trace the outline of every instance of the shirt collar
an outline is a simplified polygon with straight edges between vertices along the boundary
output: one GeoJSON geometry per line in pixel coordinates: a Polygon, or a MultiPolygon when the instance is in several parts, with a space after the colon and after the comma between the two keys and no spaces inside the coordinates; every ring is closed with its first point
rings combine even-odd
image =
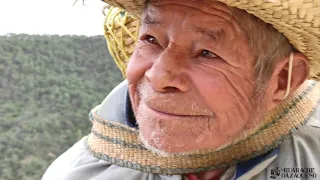
{"type": "Polygon", "coordinates": [[[251,170],[253,169],[258,165],[270,159],[270,158],[274,158],[274,157],[278,156],[279,152],[279,147],[269,152],[262,155],[258,156],[257,157],[244,162],[240,163],[236,165],[235,179],[237,179],[247,173],[251,170]]]}

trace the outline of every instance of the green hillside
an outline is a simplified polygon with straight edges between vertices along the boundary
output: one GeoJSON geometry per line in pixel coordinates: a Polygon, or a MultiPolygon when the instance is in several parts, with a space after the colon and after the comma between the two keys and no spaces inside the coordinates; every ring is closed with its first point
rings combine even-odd
{"type": "Polygon", "coordinates": [[[91,124],[88,119],[88,111],[102,101],[112,88],[122,81],[122,75],[108,54],[105,41],[103,36],[88,37],[82,36],[56,36],[20,35],[0,36],[0,161],[0,180],[33,180],[40,179],[45,170],[53,160],[82,137],[90,132],[91,124]]]}

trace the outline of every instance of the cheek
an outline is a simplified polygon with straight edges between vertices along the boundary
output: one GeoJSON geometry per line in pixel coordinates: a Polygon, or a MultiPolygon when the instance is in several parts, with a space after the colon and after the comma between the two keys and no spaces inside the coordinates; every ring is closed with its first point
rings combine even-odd
{"type": "Polygon", "coordinates": [[[192,76],[194,84],[196,87],[199,93],[203,98],[210,109],[216,113],[217,117],[218,123],[223,134],[227,136],[233,136],[238,133],[242,130],[249,119],[253,109],[252,108],[251,100],[249,100],[252,92],[247,92],[245,86],[253,86],[250,84],[246,84],[242,82],[243,80],[239,79],[235,80],[236,78],[232,81],[228,80],[228,74],[213,73],[206,75],[202,72],[198,72],[200,73],[196,73],[192,76]]]}
{"type": "Polygon", "coordinates": [[[147,57],[145,56],[140,55],[142,54],[140,50],[136,50],[133,54],[130,59],[127,67],[126,72],[127,79],[129,84],[136,84],[144,75],[147,70],[151,67],[152,63],[149,62],[151,61],[144,57],[147,57]]]}
{"type": "Polygon", "coordinates": [[[199,92],[199,94],[203,96],[203,98],[212,110],[216,112],[217,111],[222,111],[220,110],[231,108],[230,106],[234,103],[235,99],[233,97],[232,93],[230,93],[228,88],[227,83],[221,75],[213,75],[209,76],[193,75],[193,81],[195,85],[195,86],[199,92]]]}

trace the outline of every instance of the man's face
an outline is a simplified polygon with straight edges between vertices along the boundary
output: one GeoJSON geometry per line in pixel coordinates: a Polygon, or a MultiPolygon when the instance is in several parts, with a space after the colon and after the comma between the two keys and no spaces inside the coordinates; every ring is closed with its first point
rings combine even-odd
{"type": "Polygon", "coordinates": [[[129,91],[134,111],[140,130],[140,137],[148,147],[164,152],[173,153],[187,152],[199,149],[218,148],[230,142],[241,135],[246,129],[250,128],[256,123],[258,111],[262,106],[255,97],[254,61],[253,56],[244,32],[240,25],[243,12],[232,10],[225,5],[218,2],[187,0],[179,1],[167,0],[151,1],[142,18],[142,24],[136,48],[130,60],[127,71],[127,76],[129,84],[129,91]]]}

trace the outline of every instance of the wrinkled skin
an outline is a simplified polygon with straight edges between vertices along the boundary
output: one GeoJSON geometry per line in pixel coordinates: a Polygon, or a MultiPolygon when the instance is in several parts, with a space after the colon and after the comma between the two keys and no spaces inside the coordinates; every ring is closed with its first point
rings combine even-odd
{"type": "Polygon", "coordinates": [[[262,116],[271,108],[270,97],[268,91],[274,91],[274,88],[266,91],[263,97],[259,97],[255,92],[254,63],[253,54],[244,31],[240,26],[243,11],[233,10],[220,2],[196,1],[192,0],[184,1],[160,0],[162,1],[151,0],[142,17],[142,24],[136,48],[128,64],[127,75],[130,96],[133,108],[140,130],[140,136],[145,145],[151,149],[159,152],[174,153],[188,152],[200,149],[219,148],[231,142],[258,123],[262,116]]]}

